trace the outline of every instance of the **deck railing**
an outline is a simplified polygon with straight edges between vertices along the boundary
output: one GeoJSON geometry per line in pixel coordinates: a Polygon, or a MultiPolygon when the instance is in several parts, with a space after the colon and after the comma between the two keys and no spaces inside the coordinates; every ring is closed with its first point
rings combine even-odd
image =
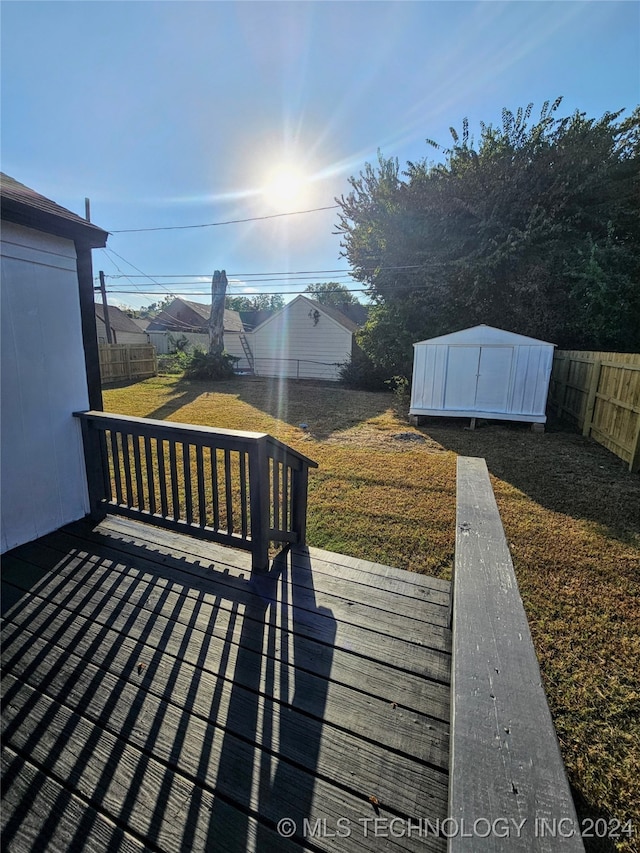
{"type": "Polygon", "coordinates": [[[91,512],[95,517],[114,513],[251,551],[253,567],[259,570],[268,568],[269,543],[305,543],[308,469],[318,464],[265,433],[237,431],[89,411],[74,414],[81,420],[91,512]]]}

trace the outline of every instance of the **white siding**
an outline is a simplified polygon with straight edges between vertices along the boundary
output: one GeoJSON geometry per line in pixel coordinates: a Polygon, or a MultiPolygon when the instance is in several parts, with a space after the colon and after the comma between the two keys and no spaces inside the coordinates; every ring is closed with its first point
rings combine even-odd
{"type": "Polygon", "coordinates": [[[2,233],[1,306],[2,425],[1,496],[2,551],[36,538],[84,515],[89,509],[79,423],[72,416],[73,411],[88,409],[88,397],[82,334],[74,242],[4,222],[2,233]]]}
{"type": "Polygon", "coordinates": [[[335,380],[339,379],[339,367],[350,359],[352,348],[352,333],[322,311],[322,306],[303,297],[298,297],[279,312],[256,329],[250,342],[253,349],[256,375],[298,378],[309,378],[335,380]]]}
{"type": "Polygon", "coordinates": [[[545,409],[554,348],[552,344],[487,326],[480,326],[414,344],[414,364],[410,413],[414,415],[477,416],[486,418],[540,422],[546,422],[545,409]]]}

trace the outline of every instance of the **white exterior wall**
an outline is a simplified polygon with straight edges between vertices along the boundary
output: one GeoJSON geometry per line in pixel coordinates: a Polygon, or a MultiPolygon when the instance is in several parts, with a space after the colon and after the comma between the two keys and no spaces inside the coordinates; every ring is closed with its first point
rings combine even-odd
{"type": "Polygon", "coordinates": [[[414,345],[414,365],[410,414],[475,417],[543,423],[547,420],[545,412],[554,345],[484,325],[414,345]]]}
{"type": "Polygon", "coordinates": [[[75,247],[73,242],[3,221],[1,249],[1,338],[2,398],[1,417],[2,449],[0,481],[1,491],[1,552],[34,539],[85,515],[89,510],[80,426],[71,413],[89,408],[82,334],[75,247]]]}
{"type": "Polygon", "coordinates": [[[268,376],[321,379],[334,381],[339,379],[339,366],[350,359],[352,350],[352,333],[332,318],[322,312],[322,306],[304,297],[298,297],[283,309],[254,330],[250,344],[253,350],[256,375],[268,376]],[[314,323],[313,313],[316,309],[319,313],[318,323],[314,323]]]}

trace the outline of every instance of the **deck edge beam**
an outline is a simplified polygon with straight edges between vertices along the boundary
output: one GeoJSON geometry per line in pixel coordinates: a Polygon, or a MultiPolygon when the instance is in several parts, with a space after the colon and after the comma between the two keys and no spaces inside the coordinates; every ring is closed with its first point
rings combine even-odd
{"type": "Polygon", "coordinates": [[[452,668],[449,815],[460,829],[449,837],[448,853],[479,853],[505,851],[573,851],[584,853],[580,829],[546,696],[529,628],[485,460],[460,456],[457,461],[456,549],[452,592],[453,640],[452,668]]]}

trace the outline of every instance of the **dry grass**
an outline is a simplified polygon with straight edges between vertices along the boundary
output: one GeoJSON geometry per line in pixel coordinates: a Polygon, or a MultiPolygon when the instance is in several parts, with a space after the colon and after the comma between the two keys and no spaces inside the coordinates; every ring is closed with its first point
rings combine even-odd
{"type": "MultiPolygon", "coordinates": [[[[164,377],[105,392],[105,410],[134,415],[269,432],[320,462],[318,471],[311,471],[308,532],[309,544],[448,578],[453,560],[455,515],[455,454],[486,457],[506,531],[564,757],[582,816],[640,821],[640,607],[640,477],[629,474],[622,462],[594,443],[556,428],[537,436],[522,425],[487,425],[470,433],[462,421],[439,421],[417,430],[396,415],[391,395],[349,391],[329,385],[245,379],[209,386],[164,377]],[[422,441],[406,440],[413,433],[422,441]]],[[[620,851],[638,851],[638,838],[619,847],[620,851]]],[[[591,843],[588,850],[613,850],[612,845],[591,843]]]]}

